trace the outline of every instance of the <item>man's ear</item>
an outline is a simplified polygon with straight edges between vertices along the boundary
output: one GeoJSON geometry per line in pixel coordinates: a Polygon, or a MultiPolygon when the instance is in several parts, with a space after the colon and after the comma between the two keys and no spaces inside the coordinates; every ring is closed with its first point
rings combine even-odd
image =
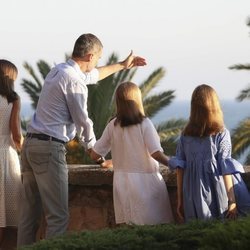
{"type": "Polygon", "coordinates": [[[87,62],[88,60],[88,62],[92,60],[93,56],[94,55],[90,53],[85,55],[86,59],[87,62]]]}

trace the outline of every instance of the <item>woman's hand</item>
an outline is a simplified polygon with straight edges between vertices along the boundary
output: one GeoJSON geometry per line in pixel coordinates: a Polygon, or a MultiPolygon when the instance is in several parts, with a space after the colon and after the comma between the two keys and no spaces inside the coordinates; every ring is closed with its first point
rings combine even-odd
{"type": "Polygon", "coordinates": [[[234,201],[232,204],[231,202],[228,206],[228,210],[226,216],[226,218],[230,219],[234,219],[233,220],[237,218],[238,215],[236,203],[234,201]]]}

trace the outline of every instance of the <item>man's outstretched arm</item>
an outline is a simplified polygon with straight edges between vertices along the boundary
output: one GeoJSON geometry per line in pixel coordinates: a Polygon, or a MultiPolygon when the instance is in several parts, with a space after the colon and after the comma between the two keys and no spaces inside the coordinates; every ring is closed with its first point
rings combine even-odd
{"type": "Polygon", "coordinates": [[[97,67],[97,68],[99,72],[99,80],[101,80],[121,70],[128,69],[139,66],[145,66],[146,64],[146,60],[143,58],[138,56],[134,56],[132,50],[131,52],[127,58],[123,61],[113,64],[100,67],[97,67]]]}

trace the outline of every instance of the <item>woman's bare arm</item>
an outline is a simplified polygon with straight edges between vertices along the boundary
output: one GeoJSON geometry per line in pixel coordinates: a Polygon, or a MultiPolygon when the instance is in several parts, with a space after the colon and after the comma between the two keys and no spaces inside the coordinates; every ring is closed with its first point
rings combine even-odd
{"type": "Polygon", "coordinates": [[[17,150],[20,151],[22,146],[23,138],[21,130],[20,110],[21,105],[20,100],[21,99],[17,99],[17,100],[13,102],[13,105],[11,113],[10,122],[10,128],[12,135],[13,140],[15,144],[17,150]]]}

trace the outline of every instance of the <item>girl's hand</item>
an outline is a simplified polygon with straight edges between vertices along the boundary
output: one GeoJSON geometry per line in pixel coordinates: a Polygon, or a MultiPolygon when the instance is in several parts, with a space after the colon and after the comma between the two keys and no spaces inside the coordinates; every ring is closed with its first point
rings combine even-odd
{"type": "Polygon", "coordinates": [[[100,163],[101,167],[106,168],[112,168],[113,167],[112,160],[111,158],[110,160],[106,160],[102,163],[101,164],[100,163]]]}
{"type": "Polygon", "coordinates": [[[238,215],[236,203],[234,202],[228,205],[228,212],[227,210],[226,218],[231,219],[236,219],[238,215]]]}

